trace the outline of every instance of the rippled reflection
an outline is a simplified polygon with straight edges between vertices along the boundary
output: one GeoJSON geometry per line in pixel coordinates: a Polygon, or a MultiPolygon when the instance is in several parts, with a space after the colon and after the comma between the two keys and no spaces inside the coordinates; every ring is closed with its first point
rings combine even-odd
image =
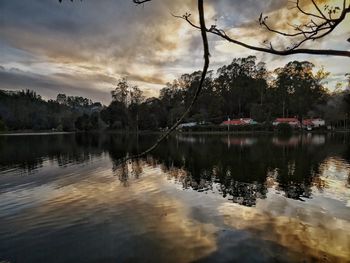
{"type": "Polygon", "coordinates": [[[120,157],[140,151],[150,145],[157,137],[149,135],[137,138],[118,134],[69,134],[56,136],[34,136],[0,137],[0,260],[15,262],[133,262],[155,261],[162,262],[297,262],[301,260],[308,262],[346,262],[350,257],[350,153],[349,138],[346,134],[334,135],[301,135],[284,138],[265,136],[192,136],[178,135],[169,139],[144,159],[118,165],[114,164],[120,157]]]}
{"type": "Polygon", "coordinates": [[[343,160],[342,166],[347,173],[345,180],[349,181],[349,170],[346,164],[349,157],[347,153],[349,146],[342,136],[338,137],[322,135],[314,135],[294,136],[289,138],[267,137],[236,137],[228,136],[220,140],[229,146],[218,143],[218,138],[213,137],[201,138],[191,137],[187,140],[180,136],[173,141],[169,141],[153,153],[152,157],[163,166],[164,171],[171,172],[175,179],[182,184],[184,188],[190,188],[199,191],[207,191],[212,190],[214,186],[224,197],[229,196],[232,201],[247,206],[255,205],[257,199],[265,198],[270,184],[274,184],[275,188],[289,198],[303,201],[307,198],[312,197],[312,190],[315,185],[320,192],[326,186],[322,177],[323,166],[330,156],[343,160]]]}

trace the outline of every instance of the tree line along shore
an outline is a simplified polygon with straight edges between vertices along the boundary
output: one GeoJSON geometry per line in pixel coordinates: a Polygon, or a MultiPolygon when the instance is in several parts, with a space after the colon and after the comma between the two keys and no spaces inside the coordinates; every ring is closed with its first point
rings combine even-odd
{"type": "MultiPolygon", "coordinates": [[[[210,71],[206,78],[202,91],[196,103],[189,113],[183,123],[197,123],[192,127],[179,126],[182,131],[203,132],[250,131],[271,131],[275,130],[273,123],[278,118],[295,118],[302,124],[303,120],[319,118],[325,121],[324,127],[318,130],[347,130],[350,126],[350,74],[345,74],[343,83],[338,83],[331,91],[326,88],[326,80],[330,73],[323,68],[318,69],[309,61],[291,61],[282,67],[269,71],[264,62],[260,62],[253,56],[235,59],[229,64],[221,67],[215,71],[210,71]],[[254,125],[221,125],[228,120],[240,120],[243,119],[254,119],[254,125]]],[[[0,90],[0,132],[33,131],[69,132],[74,131],[95,131],[100,130],[137,132],[142,131],[160,131],[165,130],[175,123],[190,103],[200,79],[201,71],[184,74],[161,89],[158,97],[145,98],[141,88],[133,85],[125,78],[119,79],[111,93],[111,103],[107,106],[83,97],[58,94],[56,99],[46,100],[32,90],[14,91],[0,90]]]]}

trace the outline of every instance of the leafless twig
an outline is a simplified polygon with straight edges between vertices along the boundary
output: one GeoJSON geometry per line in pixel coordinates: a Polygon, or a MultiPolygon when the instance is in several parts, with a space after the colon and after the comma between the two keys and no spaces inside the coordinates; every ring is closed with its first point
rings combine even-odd
{"type": "Polygon", "coordinates": [[[288,49],[295,50],[307,41],[319,39],[327,35],[333,31],[345,18],[348,12],[350,14],[350,6],[346,8],[346,0],[343,0],[343,4],[342,8],[337,6],[333,7],[325,4],[325,11],[328,12],[328,18],[321,10],[314,0],[311,0],[312,4],[316,10],[318,14],[311,13],[306,11],[302,8],[300,4],[300,0],[296,0],[294,3],[296,8],[303,14],[311,18],[308,23],[299,25],[293,25],[292,27],[295,33],[289,33],[274,29],[267,22],[267,16],[263,18],[263,14],[260,15],[259,20],[260,25],[264,27],[269,31],[274,33],[288,37],[302,37],[302,39],[293,44],[294,45],[288,49]],[[338,14],[340,11],[340,15],[336,18],[332,18],[332,14],[338,14]]]}
{"type": "Polygon", "coordinates": [[[152,0],[133,0],[134,3],[138,5],[140,4],[144,4],[143,3],[151,1],[152,0]]]}
{"type": "MultiPolygon", "coordinates": [[[[323,37],[330,33],[344,20],[346,15],[350,12],[350,6],[343,9],[339,17],[334,19],[328,19],[318,24],[312,20],[309,24],[305,25],[305,28],[298,27],[294,28],[299,32],[291,34],[282,32],[270,27],[266,22],[266,16],[264,19],[261,13],[259,20],[260,24],[266,27],[269,31],[289,37],[301,36],[305,37],[303,39],[291,47],[281,50],[276,50],[270,42],[270,48],[255,46],[251,45],[238,40],[230,36],[222,29],[218,29],[216,25],[213,25],[209,28],[205,28],[206,32],[214,34],[234,44],[253,50],[277,55],[284,56],[295,54],[327,55],[350,57],[350,51],[344,50],[320,49],[298,48],[307,41],[318,39],[323,37]]],[[[201,27],[195,24],[190,18],[191,14],[187,13],[182,16],[174,16],[183,19],[188,22],[191,26],[201,30],[201,27]]],[[[324,14],[320,11],[322,15],[317,15],[304,11],[300,6],[298,0],[297,1],[297,7],[302,13],[322,19],[324,14]]],[[[335,8],[331,8],[332,12],[334,12],[335,8]]],[[[344,1],[343,8],[345,5],[345,0],[344,1]]]]}

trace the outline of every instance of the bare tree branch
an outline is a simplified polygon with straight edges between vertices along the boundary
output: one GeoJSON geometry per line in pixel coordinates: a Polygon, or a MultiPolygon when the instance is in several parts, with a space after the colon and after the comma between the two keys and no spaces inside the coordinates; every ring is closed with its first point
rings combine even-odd
{"type": "Polygon", "coordinates": [[[307,41],[314,40],[322,38],[332,32],[345,18],[348,13],[350,13],[350,6],[346,9],[346,0],[343,1],[342,9],[339,7],[332,7],[328,5],[325,5],[325,10],[328,10],[329,18],[326,17],[314,0],[311,1],[316,10],[320,15],[312,14],[314,13],[306,12],[300,5],[300,0],[296,0],[295,6],[301,13],[310,17],[317,17],[317,23],[311,18],[309,22],[305,24],[300,25],[292,26],[296,33],[288,33],[277,30],[273,28],[267,24],[267,17],[263,17],[261,13],[259,20],[260,25],[264,26],[268,31],[281,35],[288,37],[304,37],[288,49],[291,50],[295,50],[300,46],[307,41]],[[337,18],[332,18],[332,14],[337,14],[341,10],[339,17],[337,18]]]}
{"type": "MultiPolygon", "coordinates": [[[[262,13],[259,19],[261,24],[265,26],[269,30],[276,33],[286,36],[297,36],[301,35],[305,38],[295,44],[291,47],[284,50],[275,50],[270,42],[270,48],[261,47],[257,46],[253,46],[233,38],[227,35],[225,31],[217,28],[216,25],[212,25],[208,30],[208,28],[204,29],[209,33],[216,35],[234,44],[253,50],[272,54],[281,56],[285,56],[295,54],[325,55],[329,55],[346,57],[350,57],[350,51],[344,50],[322,49],[317,49],[299,48],[304,42],[311,40],[315,40],[323,37],[330,33],[344,20],[347,13],[350,13],[350,6],[344,9],[339,17],[340,18],[328,20],[318,25],[312,20],[311,25],[307,25],[312,30],[306,31],[299,28],[299,32],[296,34],[289,34],[278,31],[271,28],[267,25],[265,21],[266,19],[262,18],[262,13]]],[[[187,13],[182,16],[175,16],[175,17],[183,19],[188,22],[191,26],[201,30],[201,28],[189,19],[191,14],[187,13]]]]}
{"type": "Polygon", "coordinates": [[[296,0],[295,5],[296,3],[296,8],[302,13],[305,15],[310,16],[312,16],[318,18],[323,19],[323,17],[312,13],[307,12],[301,8],[300,4],[300,0],[296,0]]]}
{"type": "Polygon", "coordinates": [[[311,0],[313,4],[321,16],[326,20],[327,20],[326,16],[325,16],[321,10],[320,10],[318,6],[315,2],[314,0],[311,0]]]}
{"type": "Polygon", "coordinates": [[[138,5],[140,4],[144,4],[143,3],[151,1],[152,0],[133,0],[134,3],[138,5]]]}
{"type": "MultiPolygon", "coordinates": [[[[263,17],[262,13],[259,19],[260,25],[264,26],[268,31],[288,37],[305,37],[292,45],[282,50],[277,50],[273,48],[272,43],[270,43],[270,48],[256,46],[245,43],[227,35],[225,31],[217,28],[216,25],[211,27],[210,29],[205,28],[206,32],[214,34],[234,44],[253,50],[281,56],[285,56],[295,54],[326,55],[350,57],[350,51],[344,50],[320,49],[298,48],[307,41],[319,39],[331,33],[345,18],[348,13],[350,13],[350,4],[346,7],[346,0],[343,0],[343,4],[342,9],[338,7],[332,7],[326,4],[324,9],[328,11],[329,18],[324,14],[314,0],[311,1],[316,10],[320,14],[314,14],[303,9],[300,4],[300,0],[296,0],[295,7],[303,14],[322,21],[318,23],[311,19],[307,24],[296,26],[292,26],[296,32],[294,33],[286,33],[273,28],[266,23],[267,17],[263,17]],[[336,13],[341,10],[341,13],[338,18],[332,18],[332,14],[336,13]]],[[[187,13],[182,16],[174,16],[176,17],[184,19],[192,26],[201,30],[200,26],[194,24],[189,18],[190,14],[187,13]]],[[[153,0],[132,0],[135,4],[139,5],[147,2],[151,2],[153,0]]],[[[350,43],[350,38],[346,40],[350,43]]],[[[58,1],[62,3],[62,0],[58,1]]]]}
{"type": "MultiPolygon", "coordinates": [[[[63,0],[59,0],[60,4],[62,1],[63,0]]],[[[69,0],[72,2],[73,2],[73,0],[69,0]]],[[[79,0],[81,1],[83,0],[79,0]]],[[[150,1],[152,0],[148,0],[150,1]]]]}

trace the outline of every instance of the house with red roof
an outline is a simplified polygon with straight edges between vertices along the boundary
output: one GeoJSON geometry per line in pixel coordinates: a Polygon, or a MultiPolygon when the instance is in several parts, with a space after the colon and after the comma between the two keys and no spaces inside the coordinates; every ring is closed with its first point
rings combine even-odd
{"type": "Polygon", "coordinates": [[[248,125],[257,124],[257,122],[250,118],[242,118],[240,119],[234,119],[225,121],[220,124],[222,125],[248,125]]]}
{"type": "Polygon", "coordinates": [[[284,123],[288,124],[293,127],[299,127],[301,126],[300,121],[296,118],[276,118],[272,124],[274,125],[272,126],[277,126],[279,124],[284,123]]]}
{"type": "Polygon", "coordinates": [[[303,120],[302,121],[302,125],[305,127],[311,126],[312,128],[313,124],[313,123],[311,119],[305,119],[303,120]]]}
{"type": "Polygon", "coordinates": [[[325,126],[325,120],[319,118],[316,118],[312,119],[304,119],[302,122],[303,126],[306,127],[312,127],[316,128],[325,126]]]}

